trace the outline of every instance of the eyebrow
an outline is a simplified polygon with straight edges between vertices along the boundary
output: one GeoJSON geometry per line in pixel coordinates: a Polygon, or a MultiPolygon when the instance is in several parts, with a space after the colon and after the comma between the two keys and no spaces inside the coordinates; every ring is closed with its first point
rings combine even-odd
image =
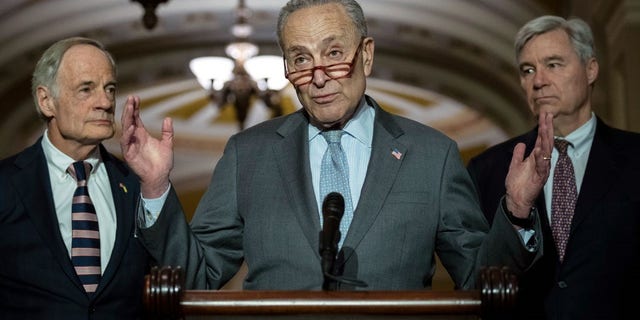
{"type": "Polygon", "coordinates": [[[560,55],[555,54],[543,59],[544,62],[548,62],[554,60],[559,60],[564,61],[566,60],[565,57],[560,55]]]}
{"type": "MultiPolygon", "coordinates": [[[[567,60],[562,56],[557,54],[553,54],[553,55],[543,58],[542,61],[545,63],[549,63],[549,61],[560,60],[558,61],[563,61],[567,60]]],[[[518,64],[518,68],[521,68],[525,66],[532,66],[535,64],[527,61],[525,61],[518,64]]]]}
{"type": "MultiPolygon", "coordinates": [[[[308,51],[308,48],[304,46],[300,45],[295,45],[286,50],[286,54],[292,53],[306,51],[308,51]]],[[[331,43],[336,41],[337,37],[334,35],[328,37],[321,40],[322,46],[325,47],[329,46],[331,43]]]]}
{"type": "MultiPolygon", "coordinates": [[[[94,81],[90,80],[84,80],[86,81],[81,81],[77,86],[77,87],[88,86],[95,86],[98,84],[94,81]]],[[[105,86],[111,86],[109,85],[117,86],[117,81],[113,80],[106,83],[105,86]]]]}

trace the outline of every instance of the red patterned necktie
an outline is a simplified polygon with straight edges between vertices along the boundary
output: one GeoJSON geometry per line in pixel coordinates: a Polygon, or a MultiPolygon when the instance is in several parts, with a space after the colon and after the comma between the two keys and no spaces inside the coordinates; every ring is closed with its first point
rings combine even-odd
{"type": "Polygon", "coordinates": [[[554,171],[553,182],[551,211],[551,218],[552,232],[560,260],[562,262],[565,254],[566,246],[570,231],[571,223],[575,208],[577,197],[577,190],[574,169],[571,160],[567,154],[567,149],[571,142],[565,140],[555,139],[555,146],[559,153],[559,157],[554,171]]]}
{"type": "Polygon", "coordinates": [[[71,257],[75,270],[81,281],[87,293],[91,293],[95,292],[101,277],[100,244],[98,221],[95,209],[88,192],[87,185],[88,173],[91,173],[91,166],[88,162],[79,161],[74,163],[69,167],[68,171],[73,178],[77,180],[77,187],[73,195],[72,210],[72,249],[71,257]]]}

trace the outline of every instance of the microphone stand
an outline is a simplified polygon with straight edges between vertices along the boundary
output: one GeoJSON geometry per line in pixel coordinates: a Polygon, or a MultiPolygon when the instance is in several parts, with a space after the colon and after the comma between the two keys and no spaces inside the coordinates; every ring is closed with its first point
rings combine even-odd
{"type": "Polygon", "coordinates": [[[324,290],[334,291],[338,289],[338,283],[350,284],[356,286],[368,286],[364,282],[357,280],[344,278],[336,275],[337,271],[334,266],[338,249],[338,244],[341,238],[341,233],[339,230],[340,221],[344,212],[345,205],[343,196],[337,192],[331,192],[325,198],[322,205],[322,212],[324,220],[324,225],[319,234],[320,246],[319,251],[321,258],[321,266],[324,278],[322,288],[324,290]]]}
{"type": "MultiPolygon", "coordinates": [[[[328,248],[324,247],[321,240],[320,246],[321,264],[324,279],[323,281],[322,290],[335,291],[337,290],[337,283],[335,277],[333,273],[336,256],[337,248],[337,244],[341,236],[341,232],[336,230],[334,239],[328,248]]],[[[322,239],[323,231],[320,231],[320,239],[322,239]]]]}
{"type": "MultiPolygon", "coordinates": [[[[345,284],[357,287],[367,287],[368,285],[364,282],[360,280],[348,278],[336,275],[335,262],[336,259],[337,245],[341,236],[340,232],[336,231],[334,240],[331,245],[333,247],[327,248],[323,247],[322,242],[320,249],[321,261],[321,265],[323,273],[323,281],[322,290],[327,291],[338,291],[338,284],[345,284]]],[[[322,231],[320,231],[320,237],[322,240],[322,231]]]]}

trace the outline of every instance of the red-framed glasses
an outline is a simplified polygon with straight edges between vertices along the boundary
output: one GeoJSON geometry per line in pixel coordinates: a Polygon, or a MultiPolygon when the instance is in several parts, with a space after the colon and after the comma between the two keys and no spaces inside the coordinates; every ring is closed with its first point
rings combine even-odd
{"type": "Polygon", "coordinates": [[[361,51],[365,37],[362,37],[357,49],[351,61],[352,62],[344,62],[322,66],[316,66],[311,68],[289,72],[287,66],[286,59],[283,57],[285,77],[296,87],[308,84],[312,82],[314,73],[317,70],[321,70],[330,78],[334,80],[348,77],[352,74],[354,65],[358,56],[361,51]]]}

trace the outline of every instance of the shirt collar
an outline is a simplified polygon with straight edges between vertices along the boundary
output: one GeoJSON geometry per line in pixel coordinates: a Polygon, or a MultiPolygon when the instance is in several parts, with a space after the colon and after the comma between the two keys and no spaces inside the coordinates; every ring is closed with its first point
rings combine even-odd
{"type": "MultiPolygon", "coordinates": [[[[54,146],[48,137],[48,129],[44,132],[41,144],[45,156],[48,160],[50,170],[53,169],[55,174],[62,178],[67,175],[67,170],[71,164],[76,161],[64,153],[54,146]]],[[[95,172],[102,163],[97,147],[84,161],[89,162],[92,166],[91,174],[95,172]]]]}
{"type": "Polygon", "coordinates": [[[591,118],[587,122],[563,138],[572,144],[574,151],[581,153],[587,149],[590,145],[593,138],[595,134],[596,124],[596,118],[594,113],[592,111],[591,118]]]}
{"type": "MultiPolygon", "coordinates": [[[[360,103],[353,116],[344,127],[343,131],[353,137],[367,147],[371,147],[372,143],[375,112],[374,108],[366,102],[366,99],[361,99],[360,103]]],[[[319,136],[321,131],[316,127],[310,124],[308,126],[308,136],[310,141],[319,136]]]]}

